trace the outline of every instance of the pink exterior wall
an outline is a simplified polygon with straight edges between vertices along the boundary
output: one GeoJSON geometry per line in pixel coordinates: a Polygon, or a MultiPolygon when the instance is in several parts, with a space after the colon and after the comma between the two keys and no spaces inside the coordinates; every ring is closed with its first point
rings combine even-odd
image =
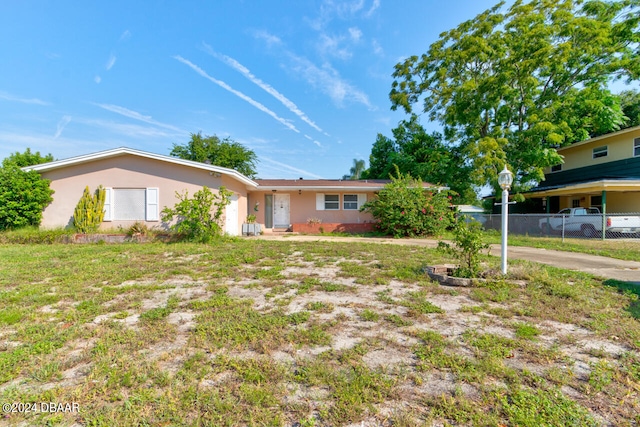
{"type": "MultiPolygon", "coordinates": [[[[222,184],[239,195],[238,208],[239,212],[238,223],[239,229],[246,216],[246,201],[247,191],[244,184],[228,176],[214,177],[208,171],[199,169],[131,155],[124,155],[43,172],[41,176],[52,181],[50,185],[54,192],[53,201],[44,211],[42,227],[47,228],[64,227],[72,223],[73,213],[86,185],[93,191],[99,186],[117,188],[144,188],[155,187],[159,188],[159,209],[174,206],[177,201],[174,193],[188,190],[190,196],[205,185],[215,191],[222,184]]],[[[109,221],[102,224],[102,230],[120,227],[126,228],[136,221],[109,221]]],[[[160,221],[144,221],[147,226],[159,228],[167,226],[160,221]]]]}
{"type": "Polygon", "coordinates": [[[306,190],[302,189],[300,194],[296,191],[278,191],[274,193],[270,191],[252,191],[249,195],[249,213],[255,214],[257,218],[256,223],[265,224],[265,194],[290,194],[290,223],[307,223],[307,219],[314,218],[320,219],[324,223],[334,223],[349,224],[368,223],[374,221],[373,217],[368,213],[361,212],[357,210],[342,210],[343,195],[348,194],[367,193],[367,201],[376,197],[374,192],[354,191],[343,192],[306,190]],[[331,194],[340,194],[341,210],[316,210],[316,193],[331,194]],[[256,214],[253,209],[256,202],[259,202],[259,210],[256,214]]]}

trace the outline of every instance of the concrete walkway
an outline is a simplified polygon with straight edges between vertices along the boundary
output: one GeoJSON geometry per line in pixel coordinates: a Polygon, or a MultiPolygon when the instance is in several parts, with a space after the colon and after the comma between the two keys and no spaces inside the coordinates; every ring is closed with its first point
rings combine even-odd
{"type": "MultiPolygon", "coordinates": [[[[615,279],[640,284],[640,262],[620,260],[606,257],[579,253],[526,247],[508,246],[508,259],[521,259],[571,270],[586,272],[607,279],[615,279]]],[[[309,242],[320,241],[354,242],[422,246],[423,247],[437,247],[438,241],[427,239],[405,239],[346,237],[315,235],[302,235],[288,233],[284,234],[266,234],[255,237],[260,239],[290,241],[305,241],[309,242]]],[[[491,245],[490,255],[500,256],[500,245],[491,245]]]]}

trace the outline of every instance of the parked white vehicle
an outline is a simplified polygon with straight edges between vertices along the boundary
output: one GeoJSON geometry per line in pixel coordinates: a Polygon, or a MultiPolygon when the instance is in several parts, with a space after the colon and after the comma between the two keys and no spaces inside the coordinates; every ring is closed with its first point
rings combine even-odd
{"type": "MultiPolygon", "coordinates": [[[[593,237],[602,233],[603,223],[602,215],[598,208],[567,208],[548,218],[539,219],[539,226],[544,234],[549,234],[553,231],[562,231],[574,233],[578,232],[587,237],[593,237]]],[[[605,232],[610,233],[632,234],[640,233],[640,216],[623,216],[614,215],[605,217],[605,232]]]]}

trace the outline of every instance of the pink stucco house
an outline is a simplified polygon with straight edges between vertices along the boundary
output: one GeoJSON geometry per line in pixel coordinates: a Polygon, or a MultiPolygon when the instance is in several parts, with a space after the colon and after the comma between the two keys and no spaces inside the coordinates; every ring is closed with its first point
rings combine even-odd
{"type": "Polygon", "coordinates": [[[103,230],[120,227],[127,228],[136,221],[145,223],[150,228],[164,228],[168,225],[161,222],[160,213],[164,207],[173,207],[177,201],[176,192],[188,191],[191,195],[205,186],[215,191],[222,186],[233,192],[231,204],[227,206],[224,218],[224,229],[227,234],[240,235],[248,214],[254,215],[265,232],[280,230],[307,232],[316,231],[319,222],[326,232],[337,231],[358,232],[372,230],[374,220],[369,213],[360,212],[359,208],[388,182],[384,180],[284,180],[264,179],[252,180],[234,170],[123,147],[32,166],[24,169],[35,170],[51,182],[50,186],[54,190],[53,201],[44,211],[42,224],[44,228],[67,227],[72,221],[74,209],[86,186],[93,190],[101,185],[107,189],[103,230]]]}

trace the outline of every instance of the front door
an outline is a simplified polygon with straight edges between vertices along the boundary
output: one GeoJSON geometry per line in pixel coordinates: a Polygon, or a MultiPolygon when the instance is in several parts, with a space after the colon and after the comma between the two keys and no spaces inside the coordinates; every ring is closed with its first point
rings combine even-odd
{"type": "Polygon", "coordinates": [[[288,228],[290,224],[290,195],[286,194],[274,194],[273,207],[274,213],[273,218],[274,224],[274,228],[288,228]]]}
{"type": "Polygon", "coordinates": [[[230,235],[235,236],[239,235],[238,225],[239,221],[238,214],[238,194],[233,194],[230,199],[230,204],[226,206],[225,221],[225,232],[230,235]]]}

